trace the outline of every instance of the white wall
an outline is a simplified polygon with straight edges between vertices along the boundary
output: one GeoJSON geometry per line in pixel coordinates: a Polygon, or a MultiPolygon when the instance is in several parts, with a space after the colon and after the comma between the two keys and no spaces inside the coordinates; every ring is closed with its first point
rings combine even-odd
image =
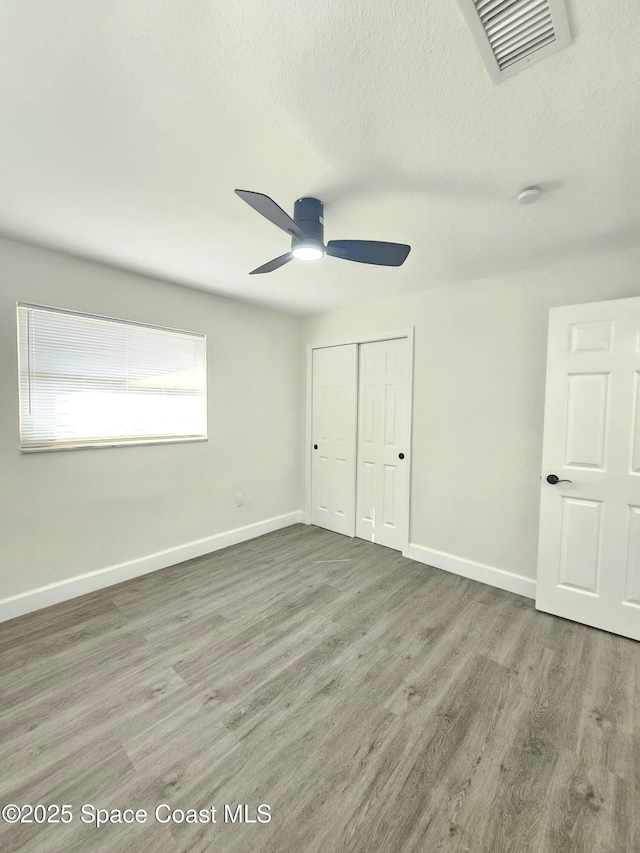
{"type": "MultiPolygon", "coordinates": [[[[0,238],[0,600],[170,549],[243,526],[296,512],[300,509],[300,319],[25,245],[0,238]],[[207,333],[208,339],[209,442],[22,454],[19,450],[15,301],[26,301],[207,333]],[[245,507],[235,507],[235,493],[244,492],[245,507]]],[[[166,565],[194,555],[180,550],[163,558],[166,565]]],[[[37,607],[55,599],[43,595],[32,597],[37,607]]],[[[71,587],[55,594],[59,599],[72,595],[71,587]]],[[[72,588],[79,593],[92,586],[79,584],[72,588]]],[[[201,554],[215,547],[215,543],[200,546],[201,554]]],[[[145,566],[160,567],[162,558],[145,566]]]]}
{"type": "MultiPolygon", "coordinates": [[[[536,570],[548,309],[555,306],[640,295],[640,249],[563,263],[530,271],[447,286],[342,309],[310,319],[304,324],[307,343],[344,339],[351,335],[415,326],[414,414],[413,429],[411,542],[442,555],[424,552],[425,561],[490,581],[492,575],[488,567],[534,579],[536,570]]],[[[533,595],[533,583],[519,581],[502,585],[533,595]]]]}

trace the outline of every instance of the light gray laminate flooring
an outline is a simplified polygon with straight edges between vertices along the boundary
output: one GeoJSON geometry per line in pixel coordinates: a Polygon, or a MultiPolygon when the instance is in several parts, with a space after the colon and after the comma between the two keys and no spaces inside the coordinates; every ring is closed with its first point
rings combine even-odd
{"type": "Polygon", "coordinates": [[[331,853],[335,851],[449,853],[630,853],[640,850],[640,644],[534,611],[532,601],[406,560],[397,552],[314,528],[298,525],[1,625],[0,802],[72,805],[74,821],[65,825],[0,825],[2,851],[124,852],[219,851],[226,853],[331,853]],[[145,824],[94,827],[79,820],[81,806],[146,809],[150,817],[145,824]],[[162,802],[175,809],[218,809],[216,824],[158,823],[152,812],[162,802]],[[224,805],[246,804],[251,818],[260,803],[271,806],[270,823],[224,823],[224,805]]]}

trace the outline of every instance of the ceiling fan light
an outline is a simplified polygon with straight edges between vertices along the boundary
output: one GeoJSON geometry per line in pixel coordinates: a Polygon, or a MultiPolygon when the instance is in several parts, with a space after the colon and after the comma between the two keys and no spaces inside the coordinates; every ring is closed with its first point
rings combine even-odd
{"type": "Polygon", "coordinates": [[[321,259],[324,255],[324,251],[316,245],[297,245],[292,251],[293,256],[298,260],[313,261],[321,259]]]}

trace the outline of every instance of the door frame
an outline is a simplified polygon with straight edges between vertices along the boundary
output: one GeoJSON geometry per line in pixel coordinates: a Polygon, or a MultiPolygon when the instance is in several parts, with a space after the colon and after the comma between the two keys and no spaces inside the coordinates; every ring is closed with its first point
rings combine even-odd
{"type": "MultiPolygon", "coordinates": [[[[304,467],[305,475],[305,505],[303,519],[304,524],[311,524],[312,449],[313,350],[353,344],[357,345],[405,338],[408,342],[409,356],[407,415],[408,413],[408,451],[409,465],[406,479],[405,496],[407,510],[403,533],[402,554],[406,554],[410,540],[411,516],[411,486],[412,464],[414,361],[414,326],[407,328],[348,336],[344,338],[329,341],[307,343],[306,366],[306,379],[304,467]]],[[[358,369],[360,355],[358,350],[358,369]]]]}

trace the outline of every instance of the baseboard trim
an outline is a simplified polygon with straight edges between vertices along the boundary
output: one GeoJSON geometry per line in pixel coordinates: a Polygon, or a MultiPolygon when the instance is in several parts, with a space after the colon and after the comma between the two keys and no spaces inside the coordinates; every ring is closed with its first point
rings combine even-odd
{"type": "Polygon", "coordinates": [[[159,570],[286,527],[301,522],[305,512],[296,511],[196,540],[139,558],[38,588],[0,601],[0,623],[22,615],[159,570]]]}
{"type": "Polygon", "coordinates": [[[536,593],[536,583],[533,579],[511,572],[476,562],[447,553],[410,543],[402,555],[408,558],[458,575],[479,582],[530,598],[535,599],[536,593]]]}

